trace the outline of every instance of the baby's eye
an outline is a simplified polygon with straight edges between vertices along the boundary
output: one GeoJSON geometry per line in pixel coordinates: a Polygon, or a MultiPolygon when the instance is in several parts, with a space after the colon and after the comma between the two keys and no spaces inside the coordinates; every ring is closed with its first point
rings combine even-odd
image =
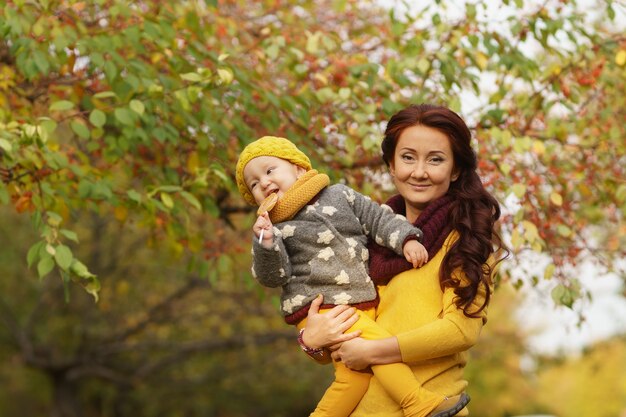
{"type": "Polygon", "coordinates": [[[273,166],[272,168],[268,168],[266,173],[267,175],[272,174],[270,173],[274,170],[273,166]]]}
{"type": "Polygon", "coordinates": [[[254,189],[256,187],[257,183],[258,182],[254,182],[249,185],[250,190],[254,189]]]}

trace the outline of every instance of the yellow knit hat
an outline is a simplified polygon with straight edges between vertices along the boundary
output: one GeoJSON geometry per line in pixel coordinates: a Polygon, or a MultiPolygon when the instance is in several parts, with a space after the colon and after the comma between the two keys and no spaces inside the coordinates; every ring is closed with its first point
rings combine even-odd
{"type": "Polygon", "coordinates": [[[291,162],[308,170],[312,169],[311,163],[308,157],[301,151],[290,141],[284,138],[271,136],[265,136],[247,145],[241,153],[236,166],[236,180],[238,188],[241,194],[248,203],[252,205],[257,204],[245,183],[243,173],[245,167],[249,161],[257,157],[264,156],[271,156],[280,158],[291,162]]]}

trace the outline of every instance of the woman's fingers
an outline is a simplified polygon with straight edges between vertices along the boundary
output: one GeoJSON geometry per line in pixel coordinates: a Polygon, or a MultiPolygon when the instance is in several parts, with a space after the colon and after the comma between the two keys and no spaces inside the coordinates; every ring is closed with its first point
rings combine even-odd
{"type": "Polygon", "coordinates": [[[350,306],[346,305],[338,305],[324,313],[330,318],[339,318],[343,313],[351,308],[350,306]]]}
{"type": "Polygon", "coordinates": [[[312,301],[308,311],[308,316],[311,316],[319,313],[319,309],[323,301],[323,296],[320,294],[312,301]]]}
{"type": "Polygon", "coordinates": [[[346,315],[344,319],[342,316],[342,321],[340,325],[338,330],[342,333],[348,330],[349,329],[358,321],[359,317],[358,313],[355,312],[357,311],[352,311],[351,315],[346,315]]]}
{"type": "Polygon", "coordinates": [[[344,333],[340,338],[342,343],[358,337],[362,334],[361,330],[356,330],[356,331],[348,333],[344,333]]]}

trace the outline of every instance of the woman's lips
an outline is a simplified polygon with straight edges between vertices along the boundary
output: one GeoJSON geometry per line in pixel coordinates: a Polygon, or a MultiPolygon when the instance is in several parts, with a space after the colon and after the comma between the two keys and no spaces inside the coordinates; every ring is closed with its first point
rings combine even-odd
{"type": "Polygon", "coordinates": [[[409,184],[410,187],[418,191],[422,191],[428,189],[430,185],[428,184],[409,184]]]}

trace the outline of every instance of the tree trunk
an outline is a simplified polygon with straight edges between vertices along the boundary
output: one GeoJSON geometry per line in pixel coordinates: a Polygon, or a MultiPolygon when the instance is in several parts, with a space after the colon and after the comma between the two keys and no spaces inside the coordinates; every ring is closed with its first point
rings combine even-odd
{"type": "Polygon", "coordinates": [[[76,384],[67,380],[66,377],[66,372],[52,376],[53,386],[53,404],[52,417],[80,417],[79,403],[77,399],[77,395],[76,384]]]}

